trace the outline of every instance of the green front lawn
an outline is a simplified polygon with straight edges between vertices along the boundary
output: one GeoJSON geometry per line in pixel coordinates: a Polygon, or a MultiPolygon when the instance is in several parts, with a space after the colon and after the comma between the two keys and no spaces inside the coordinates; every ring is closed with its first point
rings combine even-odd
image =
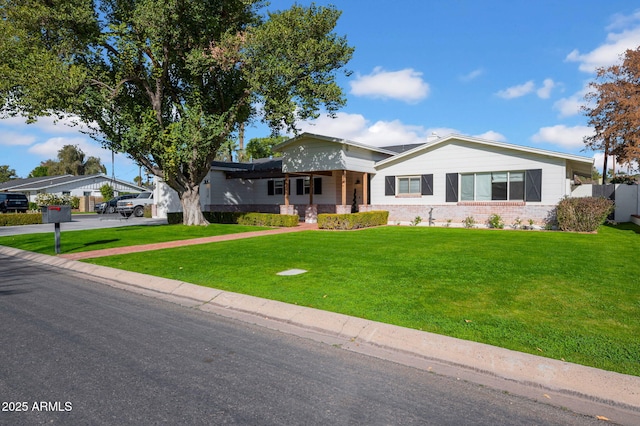
{"type": "MultiPolygon", "coordinates": [[[[89,230],[65,231],[63,225],[60,237],[62,254],[136,245],[148,244],[213,236],[263,230],[271,228],[252,226],[210,224],[206,227],[177,225],[143,225],[89,230]]],[[[51,255],[55,255],[54,236],[53,229],[51,233],[30,234],[0,237],[0,245],[51,255]]]]}
{"type": "Polygon", "coordinates": [[[640,375],[640,242],[639,227],[629,225],[616,228],[603,227],[598,234],[478,230],[415,227],[385,227],[352,232],[303,232],[173,249],[89,260],[93,263],[176,279],[221,289],[248,294],[447,335],[628,374],[640,375]],[[296,276],[279,276],[275,273],[292,268],[306,269],[307,273],[296,276]]]}
{"type": "MultiPolygon", "coordinates": [[[[609,370],[640,376],[640,228],[632,224],[616,227],[602,227],[598,234],[413,227],[383,227],[351,232],[308,231],[133,254],[91,259],[87,262],[177,279],[211,287],[248,294],[438,333],[609,370]],[[306,269],[307,273],[295,276],[277,276],[277,272],[293,268],[306,269]]],[[[67,247],[81,245],[68,237],[67,247]]],[[[97,238],[95,248],[104,248],[97,238]]],[[[124,235],[132,228],[120,228],[124,235]]]]}

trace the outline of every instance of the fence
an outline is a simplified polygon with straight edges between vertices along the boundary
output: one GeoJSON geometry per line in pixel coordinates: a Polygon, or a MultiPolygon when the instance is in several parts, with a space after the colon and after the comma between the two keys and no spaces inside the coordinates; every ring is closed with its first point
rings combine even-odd
{"type": "Polygon", "coordinates": [[[572,192],[572,196],[576,197],[587,196],[602,197],[610,199],[615,202],[615,210],[612,219],[618,222],[630,222],[632,215],[640,215],[640,185],[615,184],[601,185],[594,185],[589,184],[579,186],[572,192]]]}

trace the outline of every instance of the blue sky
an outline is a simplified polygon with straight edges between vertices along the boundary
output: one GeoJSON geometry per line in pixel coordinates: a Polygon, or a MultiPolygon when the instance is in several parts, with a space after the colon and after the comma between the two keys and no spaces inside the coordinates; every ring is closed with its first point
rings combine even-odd
{"type": "MultiPolygon", "coordinates": [[[[451,132],[550,150],[596,157],[596,167],[601,168],[602,154],[584,151],[582,138],[592,132],[579,109],[595,68],[616,64],[626,49],[640,47],[640,7],[637,1],[619,0],[604,1],[600,0],[406,0],[399,2],[384,0],[344,0],[340,1],[315,1],[319,5],[334,4],[343,11],[337,29],[356,50],[347,68],[353,72],[350,77],[341,77],[340,82],[349,100],[336,119],[321,117],[313,123],[300,123],[301,130],[378,146],[423,142],[433,133],[443,136],[451,132]]],[[[56,157],[57,151],[65,144],[79,145],[87,155],[99,156],[111,175],[111,153],[73,128],[44,119],[28,126],[18,119],[0,120],[0,164],[7,164],[23,178],[43,160],[56,157]]],[[[116,177],[131,180],[138,174],[138,166],[119,153],[114,164],[116,177]]],[[[268,136],[268,129],[259,125],[247,130],[247,138],[268,136]]],[[[272,0],[270,10],[286,9],[294,3],[290,0],[272,0]]],[[[298,1],[305,6],[311,1],[298,1]]]]}

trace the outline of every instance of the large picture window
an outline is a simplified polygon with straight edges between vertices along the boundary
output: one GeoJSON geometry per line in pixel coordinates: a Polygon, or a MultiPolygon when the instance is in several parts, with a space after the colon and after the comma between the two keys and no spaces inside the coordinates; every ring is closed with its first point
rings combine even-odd
{"type": "Polygon", "coordinates": [[[461,201],[489,201],[524,200],[524,178],[525,172],[497,172],[483,173],[461,174],[461,201]]]}

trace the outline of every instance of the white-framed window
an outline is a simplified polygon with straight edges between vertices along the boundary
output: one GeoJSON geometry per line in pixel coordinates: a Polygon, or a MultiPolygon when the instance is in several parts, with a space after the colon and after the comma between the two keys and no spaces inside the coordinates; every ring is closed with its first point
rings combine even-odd
{"type": "Polygon", "coordinates": [[[397,180],[397,195],[421,195],[421,176],[408,176],[406,177],[398,177],[397,180]]]}
{"type": "Polygon", "coordinates": [[[280,195],[284,194],[284,180],[275,180],[274,183],[274,194],[276,195],[280,195]]]}
{"type": "Polygon", "coordinates": [[[310,192],[310,176],[309,178],[308,176],[303,179],[303,193],[305,194],[309,194],[310,192]]]}
{"type": "Polygon", "coordinates": [[[384,176],[385,196],[411,197],[432,196],[433,194],[433,174],[422,174],[424,175],[406,176],[384,176]]]}
{"type": "Polygon", "coordinates": [[[461,174],[461,201],[489,201],[524,200],[525,192],[525,171],[516,171],[514,172],[492,172],[461,174]]]}
{"type": "Polygon", "coordinates": [[[285,184],[284,179],[274,179],[276,180],[271,180],[267,181],[267,193],[269,196],[278,195],[283,195],[284,193],[284,188],[285,184]]]}

